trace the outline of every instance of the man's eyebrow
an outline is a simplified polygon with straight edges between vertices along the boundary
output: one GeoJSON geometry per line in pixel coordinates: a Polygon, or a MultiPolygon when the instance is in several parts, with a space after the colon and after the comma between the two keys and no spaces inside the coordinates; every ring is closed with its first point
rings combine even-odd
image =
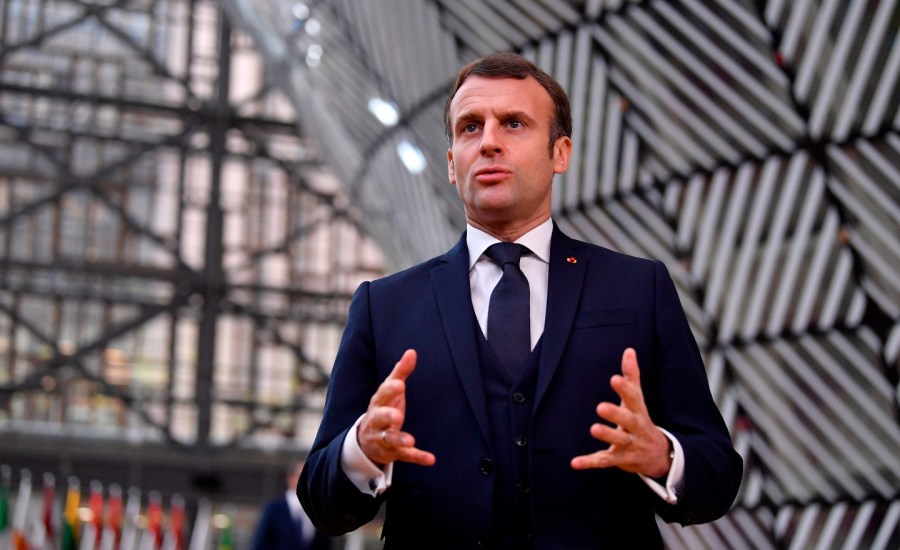
{"type": "MultiPolygon", "coordinates": [[[[533,121],[534,117],[522,110],[509,110],[511,111],[501,112],[497,117],[502,120],[520,119],[526,121],[533,121]]],[[[473,121],[479,121],[485,118],[480,112],[464,112],[457,117],[455,121],[456,124],[467,123],[473,121]]]]}
{"type": "Polygon", "coordinates": [[[524,111],[518,110],[514,110],[503,114],[500,118],[505,120],[512,119],[521,119],[529,121],[533,120],[533,117],[524,111]]]}
{"type": "Polygon", "coordinates": [[[475,112],[464,112],[457,117],[455,121],[457,125],[461,123],[468,122],[475,120],[479,120],[484,118],[483,116],[475,112]]]}

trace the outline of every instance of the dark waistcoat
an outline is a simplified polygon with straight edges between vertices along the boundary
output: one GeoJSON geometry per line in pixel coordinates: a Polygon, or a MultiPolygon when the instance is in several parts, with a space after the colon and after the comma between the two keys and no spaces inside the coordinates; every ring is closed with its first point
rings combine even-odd
{"type": "Polygon", "coordinates": [[[520,367],[513,372],[508,372],[499,362],[479,329],[479,356],[489,419],[492,445],[495,452],[495,484],[493,514],[493,536],[492,547],[507,550],[531,548],[529,444],[528,438],[533,410],[539,358],[542,346],[540,340],[535,348],[520,367]]]}

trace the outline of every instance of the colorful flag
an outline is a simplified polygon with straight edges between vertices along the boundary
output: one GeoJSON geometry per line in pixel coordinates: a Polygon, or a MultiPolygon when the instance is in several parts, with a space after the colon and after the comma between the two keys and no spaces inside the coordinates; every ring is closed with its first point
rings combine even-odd
{"type": "Polygon", "coordinates": [[[9,490],[11,482],[11,467],[5,464],[0,467],[0,537],[10,528],[9,513],[9,490]]]}
{"type": "Polygon", "coordinates": [[[42,529],[39,529],[40,533],[40,540],[34,541],[37,548],[43,548],[46,546],[54,546],[58,515],[56,510],[55,493],[55,476],[49,472],[43,474],[43,504],[41,522],[42,520],[42,529]]]}
{"type": "Polygon", "coordinates": [[[206,498],[199,498],[197,513],[194,519],[190,543],[189,550],[207,550],[209,540],[211,527],[212,507],[211,502],[206,498]]]}
{"type": "Polygon", "coordinates": [[[27,535],[29,546],[32,550],[57,550],[57,546],[53,538],[53,520],[57,514],[54,513],[55,506],[54,497],[55,483],[53,475],[49,473],[43,473],[43,492],[42,514],[38,517],[32,519],[30,529],[27,535]]]}
{"type": "Polygon", "coordinates": [[[103,523],[103,492],[102,483],[97,480],[93,480],[90,485],[89,508],[91,512],[91,523],[93,527],[94,542],[90,545],[93,549],[99,541],[102,533],[103,523]]]}
{"type": "Polygon", "coordinates": [[[233,550],[233,527],[231,518],[228,518],[228,520],[225,524],[220,534],[217,550],[233,550]]]}
{"type": "Polygon", "coordinates": [[[12,526],[12,548],[15,550],[28,550],[28,544],[26,540],[25,529],[27,525],[27,517],[32,487],[30,471],[23,469],[20,476],[19,490],[16,505],[12,526]]]}
{"type": "Polygon", "coordinates": [[[121,539],[123,516],[123,503],[121,487],[117,484],[111,484],[109,487],[109,495],[106,519],[101,538],[100,546],[101,550],[111,550],[119,547],[119,543],[121,539]]]}
{"type": "Polygon", "coordinates": [[[86,521],[82,520],[83,525],[82,526],[80,541],[79,550],[96,550],[95,542],[97,537],[96,526],[90,521],[86,521]]]}
{"type": "Polygon", "coordinates": [[[168,536],[172,541],[172,547],[176,550],[184,550],[184,500],[179,494],[172,496],[172,504],[169,510],[169,525],[168,536]]]}
{"type": "Polygon", "coordinates": [[[0,466],[0,548],[5,548],[11,545],[11,533],[9,515],[9,491],[11,483],[11,467],[5,464],[0,466]]]}
{"type": "Polygon", "coordinates": [[[163,532],[163,512],[162,499],[159,492],[153,491],[148,494],[147,525],[146,530],[152,536],[153,548],[158,550],[162,546],[163,532]]]}
{"type": "Polygon", "coordinates": [[[221,531],[216,549],[217,550],[233,550],[234,546],[233,520],[234,510],[232,506],[227,506],[224,512],[221,516],[221,531]]]}
{"type": "Polygon", "coordinates": [[[62,550],[76,550],[78,547],[79,529],[78,518],[78,509],[80,502],[80,483],[78,479],[74,477],[69,478],[63,521],[62,538],[61,546],[62,550]]]}
{"type": "Polygon", "coordinates": [[[123,519],[122,532],[120,543],[121,548],[130,550],[133,549],[138,541],[138,529],[136,523],[136,519],[140,513],[141,505],[141,490],[135,487],[131,487],[128,491],[128,498],[126,503],[125,514],[123,519]]]}

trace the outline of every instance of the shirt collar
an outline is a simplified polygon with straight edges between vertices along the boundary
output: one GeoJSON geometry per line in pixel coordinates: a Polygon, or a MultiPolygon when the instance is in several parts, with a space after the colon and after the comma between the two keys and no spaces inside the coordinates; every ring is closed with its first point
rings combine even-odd
{"type": "MultiPolygon", "coordinates": [[[[536,257],[548,264],[553,226],[552,219],[548,217],[546,221],[528,232],[514,242],[525,245],[536,257]]],[[[494,237],[467,223],[466,240],[469,253],[469,269],[471,269],[489,246],[500,241],[494,237]]]]}

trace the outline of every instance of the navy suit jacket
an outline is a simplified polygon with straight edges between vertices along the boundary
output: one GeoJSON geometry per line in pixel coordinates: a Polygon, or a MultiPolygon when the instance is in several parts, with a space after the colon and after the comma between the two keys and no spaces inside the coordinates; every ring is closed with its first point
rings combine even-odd
{"type": "MultiPolygon", "coordinates": [[[[654,511],[665,520],[686,524],[710,521],[726,513],[736,496],[742,474],[742,460],[734,450],[726,426],[712,398],[701,357],[668,272],[661,262],[639,259],[569,238],[555,227],[551,243],[547,309],[529,439],[532,531],[535,548],[661,547],[654,511]],[[685,454],[684,489],[676,506],[669,505],[650,490],[638,476],[618,469],[575,471],[570,466],[571,458],[606,447],[589,435],[597,403],[621,401],[610,387],[610,378],[621,371],[621,357],[626,346],[636,349],[643,391],[652,420],[679,439],[685,454]]],[[[333,534],[350,531],[371,520],[386,501],[384,535],[387,548],[469,548],[490,535],[494,487],[490,464],[493,454],[477,348],[478,326],[471,304],[465,236],[448,253],[396,274],[359,286],[351,303],[348,321],[334,366],[321,426],[297,488],[300,500],[316,525],[333,534]],[[376,499],[357,491],[340,467],[341,445],[350,427],[366,410],[372,394],[409,347],[418,351],[418,363],[407,382],[405,430],[415,435],[417,447],[435,453],[436,463],[432,468],[395,462],[392,486],[376,499]]]]}

